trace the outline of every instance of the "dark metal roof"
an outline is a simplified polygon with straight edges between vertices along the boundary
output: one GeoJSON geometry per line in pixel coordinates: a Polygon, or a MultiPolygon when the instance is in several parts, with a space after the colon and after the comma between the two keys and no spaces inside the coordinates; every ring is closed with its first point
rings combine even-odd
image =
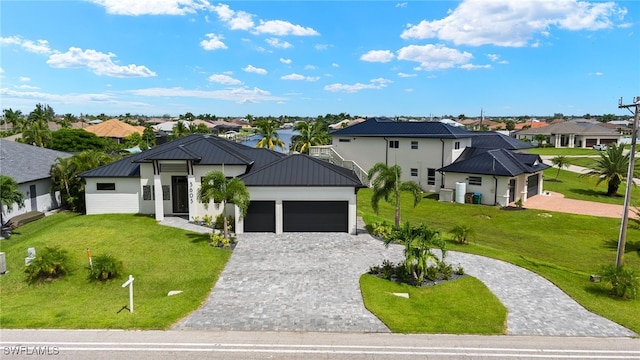
{"type": "Polygon", "coordinates": [[[449,125],[439,122],[401,122],[393,121],[387,118],[372,118],[362,122],[330,133],[331,136],[351,136],[374,137],[400,137],[423,138],[467,138],[472,137],[473,133],[465,129],[449,125]]]}
{"type": "Polygon", "coordinates": [[[365,187],[360,181],[353,171],[336,165],[301,154],[287,155],[281,159],[260,168],[255,169],[248,173],[239,177],[241,178],[247,186],[322,186],[326,187],[337,186],[365,187]]]}
{"type": "Polygon", "coordinates": [[[493,131],[483,131],[481,132],[472,132],[472,146],[476,148],[494,149],[498,149],[519,150],[532,148],[533,145],[509,136],[493,131]]]}
{"type": "Polygon", "coordinates": [[[14,179],[19,184],[42,179],[50,178],[50,170],[52,165],[55,164],[58,157],[64,158],[71,157],[72,154],[34,146],[27,144],[6,140],[0,139],[0,174],[8,176],[14,179]]]}
{"type": "Polygon", "coordinates": [[[459,158],[451,164],[437,170],[441,172],[465,173],[500,176],[516,176],[525,173],[534,173],[551,167],[543,163],[539,155],[533,154],[523,154],[517,153],[504,149],[486,149],[470,147],[465,149],[459,158]]]}

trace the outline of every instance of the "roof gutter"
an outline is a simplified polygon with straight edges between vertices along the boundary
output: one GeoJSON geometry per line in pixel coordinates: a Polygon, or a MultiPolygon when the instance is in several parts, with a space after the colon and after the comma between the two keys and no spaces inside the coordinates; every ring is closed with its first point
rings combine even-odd
{"type": "MultiPolygon", "coordinates": [[[[445,144],[443,139],[441,138],[440,137],[441,144],[442,142],[441,153],[441,168],[444,167],[444,154],[445,144]]],[[[444,174],[445,173],[441,172],[441,188],[444,188],[444,174]]]]}
{"type": "Polygon", "coordinates": [[[389,146],[388,139],[385,137],[382,138],[385,140],[385,165],[388,166],[388,152],[389,146]]]}

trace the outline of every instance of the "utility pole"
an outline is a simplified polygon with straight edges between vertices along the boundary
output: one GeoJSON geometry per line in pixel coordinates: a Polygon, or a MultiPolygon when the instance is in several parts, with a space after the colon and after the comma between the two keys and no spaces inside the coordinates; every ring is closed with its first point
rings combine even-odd
{"type": "Polygon", "coordinates": [[[635,97],[632,104],[623,105],[621,97],[618,108],[624,108],[629,109],[633,107],[635,108],[634,120],[633,124],[632,135],[631,150],[629,156],[629,163],[627,177],[625,196],[622,221],[621,224],[617,250],[616,267],[620,267],[623,265],[625,249],[627,227],[631,193],[633,182],[634,164],[636,148],[638,123],[640,118],[640,97],[635,97]]]}

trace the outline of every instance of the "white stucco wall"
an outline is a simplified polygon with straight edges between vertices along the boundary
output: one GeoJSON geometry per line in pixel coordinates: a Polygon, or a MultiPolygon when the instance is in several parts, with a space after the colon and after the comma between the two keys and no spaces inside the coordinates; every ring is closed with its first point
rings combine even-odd
{"type": "Polygon", "coordinates": [[[18,184],[18,190],[23,193],[24,207],[20,209],[16,204],[10,210],[4,205],[2,209],[3,213],[3,222],[15,216],[31,211],[39,211],[44,212],[59,208],[61,201],[59,191],[52,194],[50,193],[52,184],[51,179],[48,178],[25,183],[18,184]],[[31,185],[35,185],[36,189],[35,196],[35,206],[32,206],[31,191],[31,185]]]}
{"type": "Polygon", "coordinates": [[[481,203],[485,205],[497,205],[504,206],[508,205],[509,193],[509,177],[494,177],[490,175],[485,175],[458,173],[447,173],[445,176],[445,188],[454,189],[454,194],[453,199],[456,199],[455,191],[457,182],[462,183],[466,183],[466,193],[481,193],[481,203]],[[476,176],[481,178],[481,185],[470,185],[468,181],[469,176],[476,176]]]}
{"type": "MultiPolygon", "coordinates": [[[[357,234],[357,198],[353,187],[248,187],[252,201],[276,201],[276,233],[283,233],[283,220],[282,201],[348,201],[349,214],[348,215],[348,232],[352,234],[357,234]]],[[[241,233],[243,228],[243,220],[236,218],[236,232],[241,233]]]]}
{"type": "Polygon", "coordinates": [[[86,214],[130,213],[140,213],[140,204],[139,200],[141,191],[139,178],[87,178],[85,188],[86,214]],[[97,190],[97,183],[115,183],[115,190],[97,190]]]}
{"type": "Polygon", "coordinates": [[[334,150],[346,160],[353,160],[367,172],[377,162],[385,162],[389,165],[398,164],[402,169],[402,181],[416,181],[424,191],[432,192],[438,191],[442,183],[441,175],[436,170],[435,177],[435,184],[430,185],[428,179],[428,169],[438,169],[449,164],[459,157],[465,147],[471,146],[471,138],[455,139],[442,139],[379,137],[344,137],[334,136],[332,142],[334,150]],[[399,148],[388,148],[388,141],[399,141],[399,148]],[[411,176],[411,169],[418,169],[417,176],[411,176]],[[418,143],[418,149],[412,149],[413,140],[418,143]],[[459,142],[459,149],[455,149],[455,142],[459,142]]]}

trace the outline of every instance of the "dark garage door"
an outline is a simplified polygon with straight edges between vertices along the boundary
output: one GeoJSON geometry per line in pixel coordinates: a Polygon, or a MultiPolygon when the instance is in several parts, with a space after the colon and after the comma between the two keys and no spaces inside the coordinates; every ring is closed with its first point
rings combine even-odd
{"type": "Polygon", "coordinates": [[[530,198],[538,194],[538,188],[540,176],[540,174],[535,174],[537,175],[529,176],[527,179],[527,198],[530,198]]]}
{"type": "Polygon", "coordinates": [[[244,232],[275,232],[275,201],[251,201],[244,221],[244,232]]]}
{"type": "Polygon", "coordinates": [[[348,201],[285,201],[283,204],[283,232],[348,232],[348,201]]]}

